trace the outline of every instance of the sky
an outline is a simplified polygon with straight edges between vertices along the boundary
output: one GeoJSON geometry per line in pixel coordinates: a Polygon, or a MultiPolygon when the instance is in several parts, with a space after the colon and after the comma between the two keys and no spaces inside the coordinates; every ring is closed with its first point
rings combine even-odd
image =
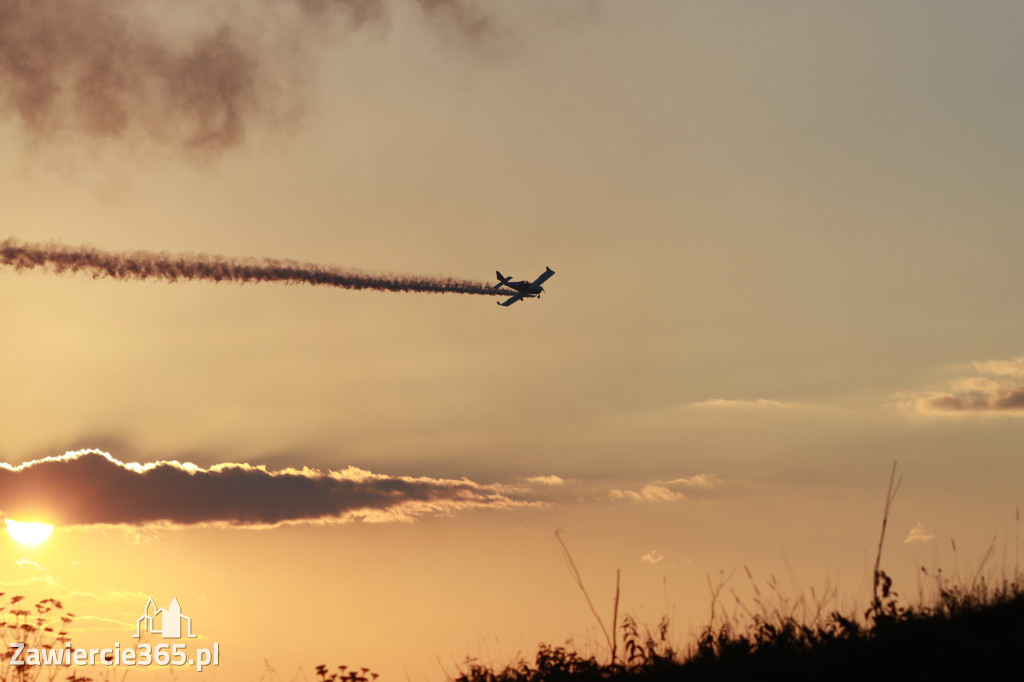
{"type": "MultiPolygon", "coordinates": [[[[867,608],[887,483],[894,460],[902,481],[890,514],[882,562],[903,596],[917,600],[940,567],[947,576],[1011,575],[1018,565],[1024,366],[1017,274],[1024,237],[1021,6],[1017,2],[773,3],[576,0],[314,0],[104,3],[102,11],[68,0],[0,1],[0,243],[247,259],[272,258],[360,272],[494,283],[493,271],[528,280],[552,268],[543,296],[498,309],[494,295],[391,292],[289,284],[119,279],[0,264],[0,507],[8,518],[54,522],[54,536],[34,548],[1,539],[2,591],[63,600],[76,642],[127,646],[148,598],[165,607],[176,596],[205,644],[219,643],[221,664],[183,679],[305,680],[319,664],[366,666],[390,679],[444,680],[468,657],[499,665],[569,639],[582,651],[608,658],[603,637],[569,571],[554,531],[560,532],[605,623],[610,622],[616,570],[621,570],[621,608],[652,627],[666,614],[679,647],[708,623],[712,587],[728,577],[718,608],[750,603],[751,584],[774,584],[790,604],[825,594],[850,613],[867,608]]],[[[166,679],[169,671],[134,669],[130,678],[166,679]]]]}

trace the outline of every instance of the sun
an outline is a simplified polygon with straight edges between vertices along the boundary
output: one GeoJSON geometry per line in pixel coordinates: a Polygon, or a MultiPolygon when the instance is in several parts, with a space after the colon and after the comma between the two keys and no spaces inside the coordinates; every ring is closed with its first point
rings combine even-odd
{"type": "Polygon", "coordinates": [[[53,530],[53,525],[35,522],[21,522],[10,519],[4,519],[9,533],[17,542],[27,545],[37,545],[49,538],[53,530]]]}

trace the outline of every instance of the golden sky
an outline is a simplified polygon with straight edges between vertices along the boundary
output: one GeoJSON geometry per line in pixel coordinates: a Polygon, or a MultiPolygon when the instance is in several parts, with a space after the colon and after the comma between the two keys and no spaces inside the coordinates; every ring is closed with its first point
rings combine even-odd
{"type": "Polygon", "coordinates": [[[1024,165],[1021,5],[1014,2],[739,3],[584,0],[106,3],[93,13],[68,0],[0,4],[0,239],[124,250],[286,259],[366,271],[491,281],[495,269],[525,280],[553,268],[544,296],[501,310],[490,296],[380,292],[269,284],[133,281],[0,267],[0,490],[2,511],[56,521],[55,535],[34,548],[3,538],[4,592],[59,598],[78,616],[82,640],[127,642],[148,596],[164,606],[176,595],[204,639],[221,643],[221,666],[201,674],[218,680],[309,679],[317,663],[365,665],[392,678],[438,679],[468,655],[497,663],[567,640],[600,653],[600,636],[566,569],[553,531],[561,528],[599,609],[610,615],[615,569],[622,568],[623,608],[652,626],[667,609],[681,644],[708,619],[707,577],[747,566],[758,580],[774,574],[791,594],[830,582],[850,605],[866,598],[888,472],[894,459],[904,479],[893,510],[884,560],[905,594],[916,594],[920,565],[970,575],[995,541],[990,567],[1014,567],[1024,392],[1024,323],[1017,307],[1024,165]]]}

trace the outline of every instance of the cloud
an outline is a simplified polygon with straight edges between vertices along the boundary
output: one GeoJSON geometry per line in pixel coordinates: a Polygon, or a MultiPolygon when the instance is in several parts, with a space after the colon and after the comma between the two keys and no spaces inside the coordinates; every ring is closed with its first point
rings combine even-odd
{"type": "Polygon", "coordinates": [[[903,543],[923,542],[927,542],[934,539],[934,535],[927,532],[919,521],[909,532],[907,537],[904,539],[903,543]]]}
{"type": "Polygon", "coordinates": [[[46,571],[39,563],[25,558],[20,558],[15,561],[15,564],[20,567],[30,566],[40,571],[46,571]]]}
{"type": "MultiPolygon", "coordinates": [[[[76,632],[106,632],[111,630],[124,631],[133,631],[137,623],[124,621],[112,618],[88,615],[83,616],[76,616],[74,619],[74,628],[76,632]]],[[[146,597],[143,597],[143,604],[146,597]]]]}
{"type": "Polygon", "coordinates": [[[552,486],[562,486],[565,482],[564,478],[554,475],[548,475],[546,476],[540,476],[528,477],[526,480],[530,483],[537,485],[552,486]]]}
{"type": "Polygon", "coordinates": [[[424,515],[447,514],[473,508],[504,508],[540,504],[469,480],[385,476],[353,467],[338,471],[322,472],[309,468],[274,471],[243,463],[223,463],[205,469],[189,462],[163,461],[146,464],[121,462],[101,450],[81,450],[13,466],[0,462],[0,499],[9,518],[41,518],[62,526],[114,525],[135,526],[165,526],[218,525],[248,527],[264,527],[290,523],[315,523],[412,521],[424,515]]]}
{"type": "Polygon", "coordinates": [[[641,561],[649,563],[655,565],[663,560],[665,557],[657,551],[652,549],[650,552],[641,557],[641,561]]]}
{"type": "Polygon", "coordinates": [[[641,502],[664,502],[685,499],[685,497],[682,493],[671,490],[665,486],[653,484],[648,484],[636,491],[632,490],[624,490],[612,489],[609,494],[612,498],[619,500],[623,499],[641,502]]]}
{"type": "Polygon", "coordinates": [[[1002,360],[993,360],[981,362],[973,362],[974,367],[980,372],[1024,379],[1024,357],[1016,357],[1010,361],[1002,360]]]}
{"type": "Polygon", "coordinates": [[[57,581],[51,575],[46,567],[34,561],[24,558],[20,558],[13,562],[17,567],[18,576],[11,576],[9,570],[4,578],[14,578],[7,580],[0,581],[0,586],[7,588],[18,588],[43,586],[52,587],[58,587],[57,581]]]}
{"type": "Polygon", "coordinates": [[[116,600],[126,600],[133,603],[138,602],[143,602],[150,596],[146,593],[135,591],[131,591],[107,589],[99,593],[86,591],[70,590],[68,593],[68,598],[93,600],[98,601],[108,602],[116,600]]]}
{"type": "Polygon", "coordinates": [[[688,499],[690,496],[705,497],[722,484],[722,480],[711,474],[697,474],[692,476],[678,478],[667,481],[657,481],[646,484],[636,489],[610,489],[606,495],[613,500],[620,500],[650,503],[670,502],[688,499]]]}
{"type": "Polygon", "coordinates": [[[4,581],[0,582],[0,586],[7,588],[23,588],[43,586],[52,588],[58,586],[57,582],[53,577],[48,574],[32,576],[20,580],[10,581],[4,581]]]}
{"type": "Polygon", "coordinates": [[[703,401],[688,403],[692,407],[746,408],[789,408],[801,406],[801,403],[789,401],[783,401],[771,399],[726,399],[716,398],[703,401]]]}
{"type": "Polygon", "coordinates": [[[947,391],[917,392],[905,394],[901,406],[921,413],[942,414],[984,413],[1024,416],[1024,357],[1017,357],[1012,360],[994,360],[971,363],[976,371],[983,376],[968,377],[956,380],[947,391]]]}
{"type": "Polygon", "coordinates": [[[693,476],[680,478],[667,482],[672,485],[679,485],[687,487],[700,488],[711,490],[715,488],[721,483],[721,479],[715,476],[706,474],[698,474],[693,476]]]}

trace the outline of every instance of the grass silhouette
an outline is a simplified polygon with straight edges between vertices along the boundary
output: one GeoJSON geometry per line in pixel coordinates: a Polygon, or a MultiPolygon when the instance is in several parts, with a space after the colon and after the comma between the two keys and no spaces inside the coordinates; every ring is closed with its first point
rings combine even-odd
{"type": "MultiPolygon", "coordinates": [[[[740,681],[867,680],[1024,680],[1024,583],[1020,576],[992,584],[980,578],[970,585],[952,584],[939,574],[935,577],[938,595],[932,604],[904,605],[885,572],[878,570],[878,594],[862,617],[833,611],[816,618],[813,609],[801,609],[799,600],[773,601],[760,590],[745,626],[740,626],[734,617],[716,615],[687,652],[675,652],[667,639],[668,623],[664,618],[654,630],[641,631],[633,617],[623,617],[621,632],[621,659],[602,664],[593,656],[584,657],[569,648],[541,645],[533,663],[521,661],[498,671],[471,660],[456,682],[540,682],[618,680],[740,681]]],[[[724,577],[714,589],[720,590],[728,580],[724,577]]]]}
{"type": "Polygon", "coordinates": [[[349,668],[349,666],[341,665],[337,667],[337,672],[330,672],[326,665],[319,665],[316,669],[316,673],[322,682],[371,682],[380,676],[376,673],[372,672],[369,668],[364,667],[360,668],[349,668]]]}
{"type": "MultiPolygon", "coordinates": [[[[836,608],[837,590],[828,586],[820,595],[811,590],[811,598],[785,596],[772,576],[762,591],[748,568],[744,567],[754,592],[752,609],[731,590],[738,608],[730,615],[720,604],[722,593],[736,573],[720,574],[718,582],[709,581],[711,608],[709,623],[686,652],[675,651],[668,640],[669,622],[663,618],[654,629],[642,628],[627,614],[621,622],[621,649],[615,637],[618,615],[614,615],[610,633],[595,610],[565,541],[556,533],[573,576],[608,642],[609,662],[601,663],[593,656],[582,656],[570,648],[541,644],[534,662],[520,661],[497,670],[469,658],[455,682],[565,682],[665,680],[730,682],[737,681],[865,681],[1024,680],[1024,578],[1017,558],[1013,578],[990,581],[981,576],[992,547],[969,582],[952,582],[938,570],[933,577],[922,567],[922,579],[934,580],[935,596],[927,602],[922,595],[919,605],[907,605],[893,588],[893,581],[880,566],[890,508],[900,486],[894,461],[887,490],[874,569],[872,600],[865,612],[842,613],[836,608]]],[[[617,581],[615,612],[619,609],[617,581]]]]}
{"type": "Polygon", "coordinates": [[[14,654],[10,644],[14,642],[24,643],[27,648],[62,648],[71,640],[67,629],[75,615],[66,612],[61,602],[52,598],[42,599],[30,607],[24,604],[25,596],[0,593],[0,597],[6,597],[6,601],[0,604],[0,642],[4,649],[0,659],[4,664],[0,666],[0,682],[16,681],[20,682],[41,679],[54,680],[60,668],[47,668],[43,666],[13,666],[9,664],[14,654]]]}

